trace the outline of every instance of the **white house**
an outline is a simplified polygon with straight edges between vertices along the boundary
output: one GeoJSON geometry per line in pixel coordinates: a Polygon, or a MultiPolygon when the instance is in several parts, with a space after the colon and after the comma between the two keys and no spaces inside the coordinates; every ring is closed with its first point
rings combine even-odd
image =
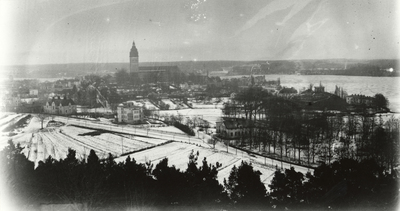
{"type": "Polygon", "coordinates": [[[62,98],[58,96],[59,97],[53,97],[50,101],[46,102],[46,103],[43,108],[45,113],[54,114],[58,114],[65,115],[72,114],[76,113],[77,109],[76,110],[76,105],[72,99],[62,98]]]}
{"type": "Polygon", "coordinates": [[[129,101],[127,102],[126,102],[119,104],[117,108],[117,112],[118,122],[131,123],[135,123],[139,122],[143,120],[143,107],[138,105],[139,104],[133,101],[129,101]]]}
{"type": "Polygon", "coordinates": [[[30,89],[29,91],[29,95],[32,96],[38,96],[38,89],[30,89]]]}
{"type": "Polygon", "coordinates": [[[241,137],[245,136],[250,133],[249,121],[244,120],[246,119],[234,118],[224,118],[222,122],[216,122],[216,131],[219,137],[223,139],[237,139],[241,137]]]}

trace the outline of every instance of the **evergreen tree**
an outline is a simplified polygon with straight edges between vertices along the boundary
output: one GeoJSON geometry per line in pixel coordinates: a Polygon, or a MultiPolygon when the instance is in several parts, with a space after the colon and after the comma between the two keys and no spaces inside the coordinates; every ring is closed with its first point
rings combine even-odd
{"type": "Polygon", "coordinates": [[[267,202],[266,197],[266,190],[264,185],[260,179],[261,172],[253,170],[252,165],[244,161],[243,160],[239,167],[234,166],[232,169],[228,179],[228,181],[224,180],[224,184],[228,194],[230,198],[235,205],[239,207],[245,206],[261,206],[267,202]]]}
{"type": "Polygon", "coordinates": [[[295,205],[303,201],[304,201],[304,197],[303,192],[304,192],[303,183],[304,177],[302,173],[295,171],[293,167],[290,169],[286,169],[284,173],[281,173],[279,170],[275,172],[274,178],[272,180],[269,186],[271,190],[270,195],[272,198],[280,204],[291,205],[295,205]]]}
{"type": "Polygon", "coordinates": [[[189,203],[192,204],[202,205],[205,206],[216,205],[225,200],[223,193],[223,187],[219,183],[217,179],[218,170],[216,170],[222,166],[217,161],[216,165],[208,165],[206,158],[203,159],[202,166],[197,167],[197,163],[199,152],[194,154],[193,150],[189,156],[189,160],[188,167],[185,173],[186,181],[188,182],[187,187],[191,196],[189,203]]]}
{"type": "Polygon", "coordinates": [[[0,178],[0,186],[7,195],[9,199],[14,201],[6,201],[9,203],[20,203],[25,204],[34,202],[36,197],[34,189],[34,178],[32,177],[34,169],[34,163],[28,160],[22,152],[23,148],[19,144],[15,145],[14,144],[10,138],[7,145],[0,153],[0,167],[1,171],[0,178]]]}
{"type": "Polygon", "coordinates": [[[180,204],[182,203],[182,198],[186,197],[185,189],[186,181],[183,174],[180,170],[175,168],[175,166],[169,167],[168,164],[168,160],[169,159],[165,158],[159,162],[154,169],[152,173],[156,179],[157,183],[157,194],[159,199],[157,203],[161,205],[180,204]]]}

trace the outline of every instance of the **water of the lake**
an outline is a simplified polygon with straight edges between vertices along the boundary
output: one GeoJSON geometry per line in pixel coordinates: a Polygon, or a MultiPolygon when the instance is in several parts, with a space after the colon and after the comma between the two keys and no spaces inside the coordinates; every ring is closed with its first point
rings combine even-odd
{"type": "MultiPolygon", "coordinates": [[[[325,91],[333,93],[335,89],[335,85],[343,88],[349,95],[354,94],[361,94],[369,96],[373,96],[379,92],[389,99],[389,107],[392,111],[396,112],[400,112],[400,87],[399,85],[400,81],[400,77],[378,77],[356,76],[346,76],[324,75],[266,75],[266,80],[275,80],[278,78],[280,78],[282,86],[293,87],[299,90],[309,86],[311,83],[315,86],[319,86],[320,81],[324,87],[325,85],[325,91]]],[[[244,77],[242,76],[231,76],[227,77],[222,77],[220,78],[240,77],[244,77]]]]}

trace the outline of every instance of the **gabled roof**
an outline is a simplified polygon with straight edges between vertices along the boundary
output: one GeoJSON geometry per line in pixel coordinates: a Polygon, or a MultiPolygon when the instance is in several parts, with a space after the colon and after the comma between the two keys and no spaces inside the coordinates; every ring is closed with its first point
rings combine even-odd
{"type": "Polygon", "coordinates": [[[233,129],[242,128],[246,128],[250,126],[250,121],[244,119],[236,118],[224,118],[224,120],[223,122],[227,130],[228,129],[233,129]]]}
{"type": "Polygon", "coordinates": [[[60,99],[56,98],[58,99],[53,99],[49,101],[48,100],[49,105],[53,105],[51,104],[54,102],[56,106],[68,106],[69,104],[74,105],[75,105],[75,102],[71,99],[60,99]]]}

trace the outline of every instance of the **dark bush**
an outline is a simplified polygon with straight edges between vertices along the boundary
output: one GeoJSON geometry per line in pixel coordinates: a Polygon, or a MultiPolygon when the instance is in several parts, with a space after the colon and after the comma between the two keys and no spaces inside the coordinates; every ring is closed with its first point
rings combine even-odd
{"type": "Polygon", "coordinates": [[[174,122],[174,126],[176,127],[187,134],[193,136],[195,136],[195,132],[190,127],[186,125],[184,125],[178,122],[174,122]]]}

